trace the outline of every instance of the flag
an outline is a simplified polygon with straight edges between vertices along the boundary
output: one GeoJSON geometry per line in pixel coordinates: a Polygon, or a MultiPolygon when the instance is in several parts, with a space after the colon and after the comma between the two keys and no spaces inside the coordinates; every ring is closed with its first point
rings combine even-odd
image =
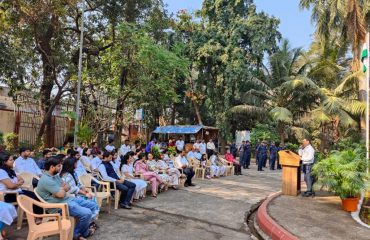
{"type": "Polygon", "coordinates": [[[368,56],[368,54],[367,43],[365,42],[363,46],[363,48],[361,56],[361,61],[363,65],[363,72],[366,73],[368,64],[367,60],[368,56]]]}

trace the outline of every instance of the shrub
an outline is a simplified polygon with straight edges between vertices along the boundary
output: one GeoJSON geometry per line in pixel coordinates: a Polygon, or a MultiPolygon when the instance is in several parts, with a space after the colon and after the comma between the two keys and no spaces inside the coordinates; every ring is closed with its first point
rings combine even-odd
{"type": "Polygon", "coordinates": [[[18,137],[18,135],[14,133],[6,133],[4,136],[4,142],[6,150],[12,153],[14,153],[16,151],[16,147],[17,147],[15,144],[18,137]]]}
{"type": "Polygon", "coordinates": [[[153,156],[154,159],[159,159],[160,157],[160,150],[158,146],[154,146],[153,148],[152,146],[152,152],[151,152],[153,156]]]}
{"type": "Polygon", "coordinates": [[[315,185],[315,187],[325,187],[329,191],[334,193],[343,199],[345,198],[358,197],[366,188],[365,182],[368,177],[366,173],[365,174],[366,168],[365,153],[360,147],[354,150],[334,151],[327,158],[322,160],[313,166],[313,174],[318,177],[318,181],[315,185]]]}
{"type": "Polygon", "coordinates": [[[176,156],[177,150],[176,152],[176,147],[174,146],[170,147],[168,147],[168,155],[171,156],[176,156]]]}

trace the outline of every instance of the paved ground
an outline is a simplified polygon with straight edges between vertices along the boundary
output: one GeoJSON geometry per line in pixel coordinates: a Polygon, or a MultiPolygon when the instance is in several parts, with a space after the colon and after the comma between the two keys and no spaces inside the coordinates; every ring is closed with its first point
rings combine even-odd
{"type": "Polygon", "coordinates": [[[317,192],[315,198],[294,197],[286,196],[281,196],[274,199],[268,207],[268,211],[271,217],[275,219],[280,225],[301,239],[310,240],[343,240],[347,239],[356,240],[370,240],[370,230],[357,224],[352,218],[350,214],[342,210],[341,209],[341,202],[339,198],[324,192],[317,192]]]}
{"type": "MultiPolygon", "coordinates": [[[[195,239],[250,239],[250,234],[244,223],[244,216],[251,206],[263,199],[268,195],[280,189],[281,176],[281,172],[273,171],[257,172],[253,164],[253,169],[245,171],[243,176],[233,176],[211,180],[196,180],[197,187],[193,188],[186,188],[177,191],[171,190],[165,193],[159,195],[157,199],[148,198],[138,204],[134,209],[129,211],[120,209],[113,211],[109,214],[103,212],[100,217],[98,223],[100,227],[98,231],[91,239],[95,240],[102,239],[106,240],[127,239],[162,239],[160,240],[186,239],[190,240],[195,239]]],[[[27,234],[25,227],[20,231],[9,230],[9,239],[24,239],[27,234]]]]}

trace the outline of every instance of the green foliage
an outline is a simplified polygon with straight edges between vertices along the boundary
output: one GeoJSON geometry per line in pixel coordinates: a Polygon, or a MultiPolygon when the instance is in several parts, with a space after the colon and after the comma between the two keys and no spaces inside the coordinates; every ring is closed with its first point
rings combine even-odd
{"type": "Polygon", "coordinates": [[[287,143],[285,146],[286,150],[291,150],[289,151],[296,152],[297,154],[299,147],[297,144],[292,143],[287,143]]]}
{"type": "Polygon", "coordinates": [[[86,142],[84,143],[90,143],[94,135],[94,129],[93,129],[89,126],[86,124],[81,123],[78,129],[77,136],[79,144],[80,143],[86,142]]]}
{"type": "Polygon", "coordinates": [[[176,147],[174,146],[170,147],[168,147],[168,155],[171,156],[176,156],[177,152],[176,147]]]}
{"type": "Polygon", "coordinates": [[[1,131],[0,133],[0,145],[3,145],[4,143],[4,135],[1,131]]]}
{"type": "Polygon", "coordinates": [[[365,153],[364,153],[363,149],[356,149],[352,150],[334,151],[327,158],[322,160],[313,166],[313,173],[318,177],[318,181],[315,185],[320,188],[325,187],[329,191],[334,193],[343,199],[345,198],[358,197],[366,187],[365,183],[369,180],[369,176],[365,173],[366,169],[365,153]]]}
{"type": "Polygon", "coordinates": [[[251,131],[251,141],[252,145],[256,145],[259,141],[278,142],[279,140],[279,136],[274,127],[270,125],[266,124],[256,124],[256,125],[251,131]]]}
{"type": "Polygon", "coordinates": [[[6,133],[4,136],[4,142],[6,150],[13,153],[16,152],[16,148],[17,146],[15,144],[18,137],[18,135],[14,133],[6,133]]]}
{"type": "Polygon", "coordinates": [[[153,158],[155,159],[159,159],[160,157],[161,152],[160,154],[160,148],[157,146],[153,146],[155,147],[152,147],[151,153],[153,154],[153,158]]]}

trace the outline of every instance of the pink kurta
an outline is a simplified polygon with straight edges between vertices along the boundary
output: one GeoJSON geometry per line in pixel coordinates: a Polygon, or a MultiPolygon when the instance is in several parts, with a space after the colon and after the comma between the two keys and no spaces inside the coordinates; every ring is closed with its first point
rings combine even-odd
{"type": "Polygon", "coordinates": [[[135,165],[135,173],[137,174],[141,174],[143,175],[145,180],[150,182],[151,188],[152,190],[152,194],[155,195],[157,194],[158,184],[163,184],[162,180],[161,180],[159,175],[154,172],[148,171],[147,165],[143,162],[140,160],[141,161],[137,161],[135,165]]]}

